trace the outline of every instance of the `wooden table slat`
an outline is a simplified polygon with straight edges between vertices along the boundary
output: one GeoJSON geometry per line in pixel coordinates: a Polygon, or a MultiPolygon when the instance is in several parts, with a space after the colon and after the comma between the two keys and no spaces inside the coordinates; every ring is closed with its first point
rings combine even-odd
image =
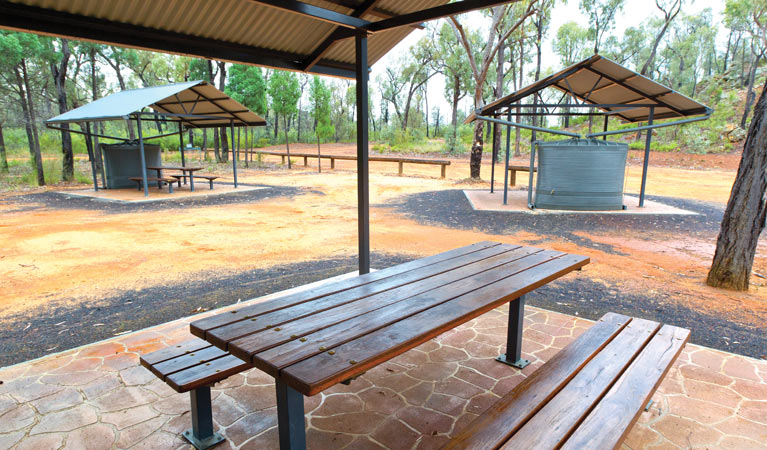
{"type": "Polygon", "coordinates": [[[506,256],[514,253],[515,246],[501,245],[407,272],[398,277],[379,281],[320,298],[310,302],[303,302],[263,314],[251,316],[244,320],[236,320],[229,324],[207,331],[206,340],[223,349],[229,349],[228,343],[260,331],[279,328],[282,324],[315,315],[323,314],[328,310],[341,307],[346,308],[361,301],[365,301],[376,295],[381,302],[415,294],[449,282],[454,273],[459,272],[466,276],[476,273],[495,261],[514,256],[506,256]]]}
{"type": "Polygon", "coordinates": [[[179,344],[167,347],[141,356],[142,360],[149,364],[156,364],[171,359],[175,358],[186,352],[193,352],[211,346],[211,344],[201,339],[195,338],[190,338],[190,339],[179,344]]]}
{"type": "Polygon", "coordinates": [[[573,376],[627,326],[631,318],[620,314],[608,313],[588,329],[574,342],[562,349],[545,364],[513,388],[511,392],[495,403],[465,429],[454,437],[442,450],[487,449],[496,448],[515,432],[564,386],[571,380],[573,376]]]}
{"type": "Polygon", "coordinates": [[[209,347],[195,351],[179,357],[153,365],[151,370],[159,377],[163,379],[172,374],[189,368],[202,363],[206,363],[226,355],[227,352],[210,345],[209,347]]]}
{"type": "Polygon", "coordinates": [[[299,392],[311,396],[339,382],[359,374],[438,335],[541,286],[588,263],[589,258],[578,255],[566,255],[508,278],[399,321],[336,348],[334,355],[323,353],[285,368],[280,373],[280,378],[299,392]]]}
{"type": "Polygon", "coordinates": [[[689,339],[690,331],[665,324],[621,377],[604,397],[597,408],[590,414],[564,444],[563,449],[571,450],[589,448],[614,448],[624,440],[626,433],[630,430],[665,377],[673,362],[679,355],[689,339]]]}
{"type": "Polygon", "coordinates": [[[250,366],[235,356],[229,355],[212,361],[210,366],[200,365],[172,374],[166,378],[166,382],[174,389],[180,392],[195,389],[199,387],[211,385],[214,382],[221,379],[238,373],[249,368],[250,366]]]}
{"type": "Polygon", "coordinates": [[[240,314],[240,317],[262,314],[278,309],[340,292],[367,284],[397,276],[412,270],[438,263],[500,245],[496,242],[485,241],[454,249],[446,252],[415,260],[359,276],[324,285],[314,289],[310,292],[298,292],[275,298],[263,303],[259,303],[241,308],[233,314],[228,311],[201,319],[192,323],[190,328],[193,335],[206,339],[206,331],[231,323],[235,314],[240,314]]]}
{"type": "Polygon", "coordinates": [[[565,386],[514,434],[500,449],[506,450],[517,449],[522,447],[537,448],[558,448],[564,438],[569,436],[600,400],[636,357],[651,340],[660,327],[660,323],[636,318],[597,355],[578,372],[569,383],[565,386]]]}
{"type": "MultiPolygon", "coordinates": [[[[549,260],[562,256],[562,253],[529,248],[523,248],[481,262],[482,273],[468,266],[445,274],[439,285],[432,286],[424,285],[411,293],[395,293],[385,300],[374,298],[365,299],[365,305],[358,302],[282,326],[278,332],[268,331],[230,342],[230,352],[246,361],[258,362],[258,367],[275,376],[278,369],[323,351],[320,347],[330,350],[341,344],[399,320],[528,269],[549,260]],[[272,352],[267,352],[251,359],[252,355],[291,341],[272,352]],[[304,335],[304,341],[297,339],[304,335]],[[491,259],[495,261],[489,266],[491,259]]],[[[435,277],[428,280],[436,280],[441,277],[435,277]]]]}

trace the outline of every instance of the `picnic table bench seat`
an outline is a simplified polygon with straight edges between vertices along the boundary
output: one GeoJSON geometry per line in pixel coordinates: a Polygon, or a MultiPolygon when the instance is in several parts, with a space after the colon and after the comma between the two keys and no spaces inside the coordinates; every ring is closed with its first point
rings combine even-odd
{"type": "MultiPolygon", "coordinates": [[[[173,194],[173,185],[177,180],[172,177],[146,177],[147,182],[158,182],[158,188],[162,190],[163,183],[167,184],[169,189],[169,193],[173,194]]],[[[130,180],[136,182],[139,190],[143,188],[143,177],[130,177],[130,180]]]]}
{"type": "MultiPolygon", "coordinates": [[[[210,186],[210,190],[213,190],[213,181],[219,178],[218,176],[210,175],[193,175],[192,178],[203,179],[207,180],[209,182],[210,186]]],[[[178,187],[180,188],[182,179],[186,177],[185,175],[169,175],[172,177],[176,179],[178,183],[178,187]]]]}
{"type": "Polygon", "coordinates": [[[209,448],[223,441],[223,437],[213,429],[210,387],[214,384],[253,367],[238,358],[196,337],[190,337],[188,341],[141,356],[140,363],[176,391],[180,393],[190,392],[191,401],[192,429],[182,432],[183,436],[196,448],[200,450],[209,448]]]}
{"type": "Polygon", "coordinates": [[[442,450],[469,449],[614,449],[620,445],[689,339],[689,330],[613,313],[608,313],[576,340],[562,350],[493,405],[452,439],[442,450]]]}
{"type": "MultiPolygon", "coordinates": [[[[524,165],[508,165],[509,175],[509,186],[516,186],[516,172],[518,171],[529,172],[531,167],[524,165]]],[[[533,167],[533,172],[537,172],[537,168],[533,167]]]]}

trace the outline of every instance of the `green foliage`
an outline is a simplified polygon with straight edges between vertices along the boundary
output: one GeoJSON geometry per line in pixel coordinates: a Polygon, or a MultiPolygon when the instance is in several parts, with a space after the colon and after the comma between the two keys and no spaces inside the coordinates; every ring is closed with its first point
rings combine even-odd
{"type": "Polygon", "coordinates": [[[322,139],[329,139],[335,132],[335,128],[331,121],[331,108],[330,104],[331,96],[331,92],[327,85],[318,76],[314,76],[310,88],[310,94],[312,109],[312,116],[316,123],[316,127],[315,134],[318,142],[322,139]]]}
{"type": "Polygon", "coordinates": [[[270,76],[269,83],[268,92],[271,99],[271,106],[273,111],[282,116],[296,113],[298,101],[301,93],[298,78],[293,72],[281,71],[276,71],[270,76]]]}
{"type": "Polygon", "coordinates": [[[262,115],[266,114],[267,110],[266,83],[259,67],[239,65],[235,64],[229,68],[228,77],[229,77],[227,86],[225,90],[230,96],[258,114],[262,115]]]}
{"type": "Polygon", "coordinates": [[[553,44],[554,50],[560,57],[560,60],[564,66],[568,66],[582,59],[588,55],[588,51],[587,46],[589,34],[588,30],[583,28],[574,21],[570,21],[563,24],[557,31],[556,37],[553,44]]]}

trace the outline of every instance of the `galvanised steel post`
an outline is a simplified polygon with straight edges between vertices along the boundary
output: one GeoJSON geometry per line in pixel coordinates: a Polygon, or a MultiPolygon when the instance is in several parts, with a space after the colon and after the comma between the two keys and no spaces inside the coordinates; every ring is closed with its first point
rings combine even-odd
{"type": "Polygon", "coordinates": [[[236,188],[238,187],[237,170],[237,161],[235,149],[235,140],[234,125],[233,121],[234,120],[230,121],[231,137],[232,159],[233,168],[234,186],[236,188]]]}
{"type": "MultiPolygon", "coordinates": [[[[142,123],[140,115],[136,115],[137,123],[137,128],[139,136],[139,140],[140,160],[142,172],[142,176],[145,196],[148,197],[148,188],[147,173],[145,153],[144,142],[142,128],[142,123]]],[[[162,182],[159,180],[158,184],[162,182]]]]}
{"type": "Polygon", "coordinates": [[[357,110],[357,176],[358,210],[358,233],[359,275],[369,273],[370,269],[369,215],[369,192],[368,127],[368,85],[369,77],[367,36],[359,33],[355,38],[355,45],[356,57],[355,61],[357,110]]]}
{"type": "Polygon", "coordinates": [[[94,184],[94,189],[97,193],[98,189],[98,183],[95,162],[95,153],[93,148],[93,144],[90,126],[90,122],[86,122],[86,134],[85,138],[86,142],[86,146],[89,154],[89,158],[91,163],[92,173],[94,184]]]}
{"type": "MultiPolygon", "coordinates": [[[[503,204],[506,205],[508,196],[508,185],[509,169],[510,147],[511,125],[507,125],[506,146],[505,164],[504,177],[504,193],[503,204]]],[[[511,110],[510,108],[507,117],[507,121],[511,123],[511,110]]]]}
{"type": "Polygon", "coordinates": [[[491,173],[491,184],[490,193],[494,193],[494,180],[495,164],[497,155],[496,136],[497,128],[497,124],[494,122],[493,127],[492,135],[493,133],[492,150],[491,173]]]}
{"type": "Polygon", "coordinates": [[[179,121],[179,128],[180,148],[181,160],[182,166],[186,167],[185,166],[185,160],[184,145],[183,128],[181,123],[179,121]]]}
{"type": "MultiPolygon", "coordinates": [[[[639,203],[639,207],[644,207],[644,201],[648,168],[649,162],[650,149],[652,137],[652,129],[648,129],[647,132],[643,165],[642,179],[640,192],[639,203]]],[[[654,113],[654,107],[651,107],[648,118],[648,127],[653,125],[654,113]]]]}

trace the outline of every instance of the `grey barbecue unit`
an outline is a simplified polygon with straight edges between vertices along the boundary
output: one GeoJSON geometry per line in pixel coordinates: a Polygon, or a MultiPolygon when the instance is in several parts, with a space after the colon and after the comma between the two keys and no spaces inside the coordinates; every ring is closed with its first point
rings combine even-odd
{"type": "Polygon", "coordinates": [[[571,139],[559,141],[538,142],[538,175],[536,184],[534,201],[530,206],[541,209],[566,210],[624,210],[623,197],[625,171],[628,149],[628,144],[592,139],[571,139]]]}
{"type": "MultiPolygon", "coordinates": [[[[102,144],[101,147],[104,159],[106,175],[106,188],[113,189],[131,187],[135,187],[136,183],[129,178],[142,175],[142,169],[140,155],[140,145],[136,142],[129,142],[120,144],[102,144]]],[[[158,167],[162,165],[160,146],[156,145],[144,144],[144,148],[146,161],[146,165],[158,167]]],[[[156,185],[156,182],[151,182],[150,185],[156,185]]]]}

